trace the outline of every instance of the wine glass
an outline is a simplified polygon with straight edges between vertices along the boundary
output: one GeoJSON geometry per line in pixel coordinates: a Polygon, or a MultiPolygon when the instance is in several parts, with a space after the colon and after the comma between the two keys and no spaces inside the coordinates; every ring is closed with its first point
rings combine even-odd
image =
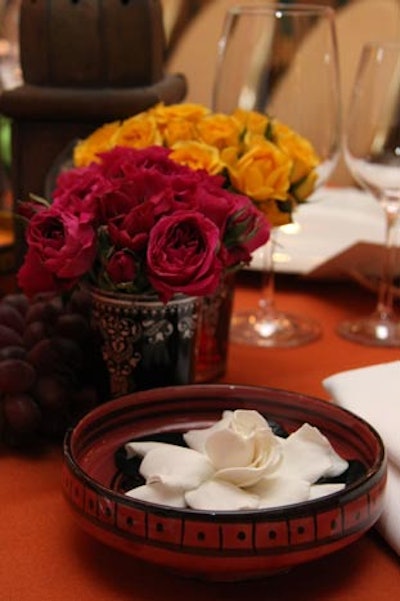
{"type": "Polygon", "coordinates": [[[344,153],[346,162],[357,181],[378,200],[383,210],[386,221],[386,238],[383,250],[377,305],[372,315],[342,322],[337,330],[341,336],[362,344],[391,347],[400,346],[400,318],[395,315],[392,290],[395,255],[395,231],[400,209],[400,42],[372,42],[366,44],[362,50],[357,70],[344,133],[344,153]]]}
{"type": "MultiPolygon", "coordinates": [[[[336,165],[340,147],[340,99],[336,33],[333,9],[324,6],[274,4],[270,6],[259,4],[233,7],[227,12],[218,46],[217,65],[213,93],[213,111],[230,114],[238,108],[258,112],[278,120],[311,143],[320,160],[316,170],[315,188],[325,183],[336,165]]],[[[267,347],[292,347],[310,342],[320,335],[321,327],[314,319],[281,311],[275,305],[273,260],[275,231],[284,215],[285,205],[271,199],[278,208],[270,242],[264,248],[265,262],[261,297],[255,310],[233,314],[230,335],[232,341],[267,347]]]]}

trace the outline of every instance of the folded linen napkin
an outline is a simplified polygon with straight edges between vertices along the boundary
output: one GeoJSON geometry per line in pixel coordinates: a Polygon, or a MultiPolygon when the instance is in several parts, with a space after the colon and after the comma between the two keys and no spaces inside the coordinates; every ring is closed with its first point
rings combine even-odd
{"type": "Polygon", "coordinates": [[[351,370],[335,374],[323,380],[323,386],[331,396],[334,402],[360,416],[372,425],[380,434],[386,447],[388,455],[388,480],[385,498],[385,504],[383,513],[377,524],[377,529],[400,556],[400,419],[400,360],[351,370]]]}

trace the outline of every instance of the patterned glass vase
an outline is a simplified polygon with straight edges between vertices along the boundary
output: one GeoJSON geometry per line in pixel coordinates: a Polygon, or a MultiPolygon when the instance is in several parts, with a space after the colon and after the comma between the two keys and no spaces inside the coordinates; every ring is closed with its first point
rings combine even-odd
{"type": "Polygon", "coordinates": [[[92,287],[91,291],[92,309],[92,325],[99,338],[103,359],[108,372],[110,397],[115,398],[136,391],[164,386],[190,384],[194,382],[196,357],[199,338],[200,316],[202,300],[197,298],[178,295],[166,304],[151,296],[111,293],[92,287]]]}
{"type": "Polygon", "coordinates": [[[216,381],[224,376],[227,368],[227,362],[228,356],[230,323],[232,314],[235,280],[235,274],[233,273],[225,276],[221,281],[219,286],[214,294],[204,297],[201,309],[201,322],[199,346],[197,360],[195,381],[199,383],[204,383],[216,381]]]}

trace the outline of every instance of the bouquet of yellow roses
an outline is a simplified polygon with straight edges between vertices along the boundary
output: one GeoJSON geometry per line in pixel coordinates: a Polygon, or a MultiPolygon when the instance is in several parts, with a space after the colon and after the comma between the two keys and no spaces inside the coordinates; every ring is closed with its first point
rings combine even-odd
{"type": "Polygon", "coordinates": [[[293,211],[298,204],[304,202],[313,191],[317,177],[316,169],[320,161],[310,142],[283,123],[264,114],[238,109],[231,114],[215,113],[200,104],[185,103],[166,106],[160,103],[150,109],[126,119],[105,124],[75,146],[73,157],[75,166],[87,166],[94,161],[99,161],[99,155],[118,146],[144,149],[150,146],[159,145],[171,149],[170,158],[176,162],[187,166],[194,170],[206,170],[210,175],[221,174],[225,177],[227,187],[249,197],[266,216],[271,225],[276,226],[291,222],[293,211]]]}

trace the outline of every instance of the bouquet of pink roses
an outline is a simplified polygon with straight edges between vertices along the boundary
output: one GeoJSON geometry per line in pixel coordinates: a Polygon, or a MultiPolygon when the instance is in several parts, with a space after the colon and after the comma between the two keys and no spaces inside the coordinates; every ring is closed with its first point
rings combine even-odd
{"type": "Polygon", "coordinates": [[[161,146],[149,146],[142,149],[117,146],[98,155],[95,162],[63,172],[58,178],[51,203],[36,198],[20,204],[20,213],[28,219],[26,238],[28,247],[24,262],[18,273],[18,284],[29,297],[41,292],[64,293],[83,281],[106,290],[135,294],[156,294],[164,303],[177,293],[198,296],[210,295],[215,291],[224,273],[240,268],[251,260],[251,252],[268,241],[271,226],[247,196],[229,191],[224,187],[225,179],[219,175],[213,175],[202,169],[196,170],[170,159],[171,150],[161,146]]]}

